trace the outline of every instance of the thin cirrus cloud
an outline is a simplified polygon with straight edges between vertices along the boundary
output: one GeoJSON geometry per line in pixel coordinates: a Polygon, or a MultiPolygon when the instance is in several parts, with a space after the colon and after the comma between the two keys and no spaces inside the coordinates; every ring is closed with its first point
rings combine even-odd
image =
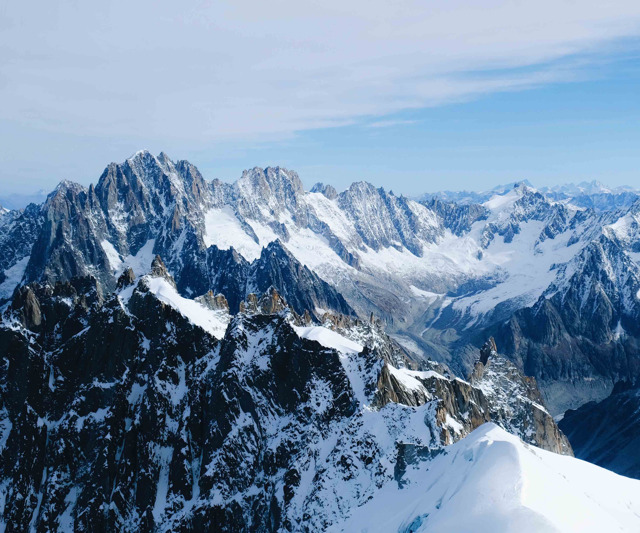
{"type": "Polygon", "coordinates": [[[417,120],[405,119],[388,119],[386,120],[379,120],[371,122],[365,125],[368,128],[377,129],[394,127],[412,124],[419,122],[417,120]]]}
{"type": "Polygon", "coordinates": [[[378,128],[401,124],[388,116],[399,112],[472,99],[487,93],[519,90],[583,77],[590,64],[640,32],[640,2],[588,0],[487,1],[398,1],[237,1],[229,2],[107,1],[99,3],[63,0],[59,2],[5,2],[0,19],[0,118],[5,124],[2,136],[11,137],[11,128],[65,135],[173,144],[180,142],[200,147],[213,142],[273,141],[307,130],[357,124],[378,128]]]}

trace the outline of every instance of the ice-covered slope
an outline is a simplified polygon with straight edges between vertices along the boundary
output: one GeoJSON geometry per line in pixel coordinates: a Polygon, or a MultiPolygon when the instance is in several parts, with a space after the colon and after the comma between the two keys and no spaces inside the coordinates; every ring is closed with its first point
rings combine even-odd
{"type": "MultiPolygon", "coordinates": [[[[31,235],[31,256],[27,242],[0,266],[12,280],[6,291],[19,282],[18,261],[26,261],[25,280],[62,281],[76,275],[93,275],[110,291],[122,266],[145,250],[161,255],[175,278],[179,291],[188,295],[205,293],[218,280],[210,272],[262,259],[262,250],[277,240],[299,262],[339,291],[362,317],[372,312],[389,320],[399,330],[415,329],[420,344],[423,330],[453,328],[458,331],[502,320],[515,310],[532,305],[557,277],[558,267],[577,255],[611,220],[551,200],[522,183],[506,191],[499,190],[480,205],[462,206],[440,202],[417,202],[359,181],[341,193],[320,184],[308,193],[295,172],[279,167],[247,170],[236,183],[206,182],[197,169],[186,161],[173,162],[165,153],[155,156],[142,150],[121,164],[109,164],[95,187],[86,188],[64,181],[33,216],[36,236],[31,235]]],[[[235,296],[225,289],[230,304],[235,296]]]]}
{"type": "Polygon", "coordinates": [[[526,444],[492,423],[487,423],[431,460],[419,461],[407,468],[405,484],[401,487],[392,483],[386,485],[369,501],[355,511],[348,523],[335,527],[332,531],[379,533],[393,532],[406,533],[430,532],[517,533],[569,533],[636,532],[640,530],[640,481],[629,479],[580,460],[554,454],[526,444]]]}
{"type": "Polygon", "coordinates": [[[481,321],[499,320],[522,306],[532,305],[556,278],[558,265],[568,261],[582,249],[593,235],[593,217],[549,201],[542,195],[522,184],[503,194],[496,194],[474,210],[437,204],[424,205],[392,194],[365,183],[355,183],[342,193],[326,195],[322,192],[305,192],[295,173],[278,168],[249,171],[205,213],[205,242],[225,250],[233,246],[246,260],[255,259],[263,246],[278,238],[298,260],[338,288],[359,312],[392,318],[401,329],[408,326],[431,307],[453,311],[440,316],[440,328],[453,324],[463,328],[481,321]],[[281,189],[289,192],[280,203],[270,204],[268,200],[283,195],[281,189]],[[255,203],[255,194],[265,195],[265,205],[255,203]]]}

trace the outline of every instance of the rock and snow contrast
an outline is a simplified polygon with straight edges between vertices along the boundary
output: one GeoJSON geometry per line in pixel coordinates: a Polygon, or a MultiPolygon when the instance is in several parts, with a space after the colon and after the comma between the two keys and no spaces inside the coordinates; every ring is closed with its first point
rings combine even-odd
{"type": "MultiPolygon", "coordinates": [[[[522,183],[476,195],[433,195],[416,201],[358,181],[342,192],[320,183],[307,192],[296,173],[279,167],[246,171],[236,183],[207,182],[192,164],[140,151],[121,164],[110,164],[94,187],[62,182],[42,204],[0,212],[0,531],[101,530],[134,531],[462,531],[472,522],[495,531],[582,531],[584,516],[595,529],[607,521],[617,531],[640,530],[637,483],[572,458],[574,436],[576,456],[636,477],[637,471],[602,451],[618,442],[601,431],[597,441],[585,443],[577,428],[618,396],[613,384],[640,376],[640,201],[633,190],[609,190],[595,184],[540,191],[522,183]],[[569,441],[554,421],[570,408],[564,421],[569,441]],[[539,492],[543,483],[557,487],[555,498],[539,492]],[[565,500],[572,511],[561,514],[557,502],[565,500]],[[467,515],[459,509],[479,494],[467,515]]],[[[619,427],[634,423],[632,409],[621,409],[619,427]]],[[[630,436],[623,445],[630,450],[638,440],[630,436]]]]}
{"type": "Polygon", "coordinates": [[[263,295],[250,295],[233,316],[221,296],[193,300],[177,295],[174,280],[159,257],[154,258],[149,274],[136,278],[132,270],[123,273],[113,294],[104,298],[91,278],[48,286],[35,283],[21,289],[3,315],[0,342],[4,363],[1,393],[2,460],[0,474],[2,523],[4,530],[145,530],[296,531],[341,530],[358,508],[394,487],[414,486],[411,473],[487,422],[494,421],[532,444],[560,454],[571,455],[570,446],[542,405],[538,404],[539,391],[513,367],[509,378],[497,353],[480,359],[470,382],[454,377],[447,368],[432,362],[416,371],[410,355],[384,333],[380,323],[325,313],[321,323],[297,314],[273,288],[263,295]],[[519,397],[507,406],[507,397],[516,390],[519,397]]]}

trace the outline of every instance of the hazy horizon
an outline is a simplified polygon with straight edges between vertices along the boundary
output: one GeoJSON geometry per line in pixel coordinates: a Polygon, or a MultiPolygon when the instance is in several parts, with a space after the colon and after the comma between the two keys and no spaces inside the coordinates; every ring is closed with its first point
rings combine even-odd
{"type": "MultiPolygon", "coordinates": [[[[489,187],[465,188],[442,188],[429,190],[425,189],[414,194],[408,194],[398,189],[365,179],[354,179],[335,188],[339,192],[345,190],[353,183],[359,181],[367,181],[378,187],[383,187],[386,191],[391,191],[395,194],[415,198],[425,195],[441,193],[486,193],[495,190],[499,191],[519,183],[523,183],[535,189],[543,190],[549,188],[574,185],[579,186],[589,185],[597,183],[605,187],[613,189],[626,188],[638,190],[634,185],[624,184],[614,186],[596,179],[565,182],[549,185],[543,185],[537,184],[526,178],[503,182],[497,182],[489,187]]],[[[0,206],[11,209],[18,209],[24,207],[32,202],[40,202],[56,188],[62,181],[70,181],[87,187],[98,182],[101,173],[93,179],[85,180],[68,180],[64,178],[60,180],[47,189],[29,190],[9,192],[0,189],[0,206]]],[[[295,168],[290,168],[283,165],[269,165],[262,167],[250,167],[239,172],[236,177],[221,180],[230,183],[232,183],[239,179],[244,171],[256,168],[280,167],[290,171],[296,172],[303,183],[305,190],[309,191],[318,181],[310,180],[299,174],[295,168]]],[[[120,161],[113,161],[105,164],[105,168],[110,163],[121,163],[134,156],[137,152],[146,150],[139,150],[120,161]]],[[[217,178],[211,178],[203,173],[203,177],[207,182],[217,178]]],[[[184,158],[175,158],[170,154],[166,154],[175,162],[184,158]]]]}

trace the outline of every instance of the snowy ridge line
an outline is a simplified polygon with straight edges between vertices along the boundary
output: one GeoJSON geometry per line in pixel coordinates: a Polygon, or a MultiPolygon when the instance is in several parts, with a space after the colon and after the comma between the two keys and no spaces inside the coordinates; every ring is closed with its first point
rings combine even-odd
{"type": "MultiPolygon", "coordinates": [[[[390,312],[355,288],[354,281],[377,290],[391,288],[394,296],[407,301],[408,325],[425,311],[425,305],[452,311],[439,315],[430,328],[456,327],[465,330],[508,315],[512,310],[533,305],[551,285],[561,286],[562,265],[567,263],[601,232],[604,225],[617,221],[578,209],[542,194],[523,182],[493,190],[477,207],[483,214],[474,215],[455,207],[445,212],[432,204],[399,197],[364,182],[357,182],[341,193],[319,184],[308,193],[295,172],[280,167],[248,170],[233,184],[205,181],[195,167],[184,161],[173,162],[165,153],[155,156],[141,149],[120,165],[110,164],[94,189],[87,189],[65,182],[46,200],[47,209],[54,209],[63,194],[97,194],[108,208],[86,214],[104,254],[105,276],[117,276],[129,265],[137,275],[146,274],[146,257],[159,252],[172,268],[182,292],[193,295],[195,289],[180,283],[187,243],[192,235],[198,247],[234,250],[250,262],[258,258],[267,245],[279,239],[297,260],[338,289],[364,317],[374,308],[381,317],[390,312]],[[130,224],[143,220],[149,227],[147,243],[129,241],[130,224]],[[136,191],[144,196],[144,204],[129,205],[111,191],[136,191]],[[426,295],[450,295],[441,302],[422,299],[426,295]]],[[[6,271],[6,288],[0,287],[0,298],[21,283],[17,272],[6,271]]],[[[611,193],[599,184],[579,184],[574,191],[611,193]]],[[[101,267],[84,264],[82,268],[90,272],[101,267]]],[[[620,208],[619,219],[628,215],[620,208]]]]}
{"type": "Polygon", "coordinates": [[[427,462],[420,463],[407,470],[407,479],[401,490],[393,483],[386,485],[368,502],[355,510],[348,522],[329,531],[377,532],[390,531],[414,532],[457,531],[520,533],[596,533],[613,530],[630,533],[638,529],[640,505],[640,481],[625,478],[580,460],[561,456],[527,445],[494,424],[487,423],[456,443],[446,448],[444,453],[427,462]]]}

